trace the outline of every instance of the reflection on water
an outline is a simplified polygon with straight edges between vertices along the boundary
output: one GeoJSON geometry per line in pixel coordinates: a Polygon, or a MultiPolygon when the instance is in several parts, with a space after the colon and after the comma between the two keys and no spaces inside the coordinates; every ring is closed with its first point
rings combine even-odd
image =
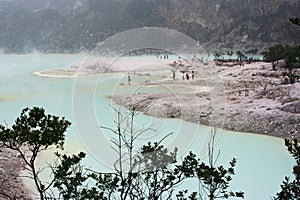
{"type": "MultiPolygon", "coordinates": [[[[90,75],[85,77],[63,78],[40,77],[33,75],[34,71],[57,68],[69,65],[82,59],[84,55],[36,55],[21,56],[0,55],[0,121],[11,125],[24,107],[41,106],[45,108],[48,113],[64,116],[73,123],[67,134],[66,149],[67,153],[77,153],[82,150],[88,153],[88,157],[85,161],[86,165],[96,169],[111,170],[112,164],[116,158],[110,144],[111,133],[100,129],[99,125],[110,127],[114,127],[113,119],[115,115],[111,106],[112,102],[106,97],[113,94],[129,93],[160,92],[158,91],[173,92],[177,88],[171,88],[161,85],[155,86],[151,85],[141,86],[137,84],[152,78],[157,80],[162,76],[135,76],[130,87],[126,83],[127,73],[90,75]]],[[[233,181],[232,188],[244,191],[248,200],[259,199],[268,199],[279,190],[279,186],[285,175],[291,175],[293,160],[286,150],[282,139],[251,134],[219,130],[220,136],[218,137],[216,149],[220,149],[221,153],[217,163],[227,165],[232,156],[237,158],[237,171],[233,181]]],[[[191,150],[205,159],[206,151],[206,142],[211,130],[208,127],[190,123],[177,119],[158,119],[139,114],[136,119],[136,127],[142,128],[150,126],[157,131],[142,135],[137,142],[137,147],[149,141],[158,141],[167,134],[173,132],[173,134],[164,141],[164,145],[171,149],[175,147],[179,148],[179,155],[182,157],[191,150]]],[[[40,157],[41,162],[50,160],[52,154],[46,153],[40,157]]]]}

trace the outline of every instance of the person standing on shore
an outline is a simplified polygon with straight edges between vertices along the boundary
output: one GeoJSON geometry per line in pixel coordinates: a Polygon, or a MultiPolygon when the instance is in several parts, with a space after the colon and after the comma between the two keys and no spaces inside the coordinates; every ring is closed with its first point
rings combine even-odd
{"type": "Polygon", "coordinates": [[[186,73],[186,79],[189,80],[189,75],[190,74],[186,73]]]}
{"type": "Polygon", "coordinates": [[[129,74],[128,77],[128,85],[131,85],[131,78],[129,74]]]}
{"type": "Polygon", "coordinates": [[[176,70],[172,69],[173,80],[175,80],[176,76],[175,71],[176,70]]]}

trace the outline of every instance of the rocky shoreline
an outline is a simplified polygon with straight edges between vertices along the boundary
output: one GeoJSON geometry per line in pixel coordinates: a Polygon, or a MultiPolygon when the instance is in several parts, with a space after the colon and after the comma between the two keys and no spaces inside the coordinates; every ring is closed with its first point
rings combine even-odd
{"type": "Polygon", "coordinates": [[[238,65],[232,66],[216,66],[224,88],[220,91],[215,92],[216,88],[212,88],[210,91],[198,89],[207,86],[208,80],[202,77],[188,82],[181,80],[167,80],[160,82],[144,83],[154,85],[164,85],[165,87],[182,88],[186,87],[185,92],[181,93],[176,92],[155,94],[146,93],[140,94],[131,94],[115,95],[111,96],[112,100],[117,104],[127,107],[129,109],[134,108],[148,115],[161,118],[180,118],[186,121],[205,125],[214,126],[234,131],[262,134],[283,138],[300,138],[300,82],[293,84],[282,84],[282,79],[281,74],[284,69],[279,69],[273,72],[270,64],[260,62],[256,63],[247,64],[242,67],[238,65]]]}

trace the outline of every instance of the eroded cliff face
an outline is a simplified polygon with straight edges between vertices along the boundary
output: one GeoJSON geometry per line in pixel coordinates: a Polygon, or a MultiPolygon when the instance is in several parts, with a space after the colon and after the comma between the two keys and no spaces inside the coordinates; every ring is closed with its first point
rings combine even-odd
{"type": "Polygon", "coordinates": [[[300,29],[294,26],[288,22],[288,17],[293,16],[297,16],[300,9],[300,1],[294,0],[275,0],[273,1],[261,0],[188,0],[169,0],[168,3],[161,4],[160,13],[166,20],[170,27],[185,33],[189,35],[203,43],[209,44],[210,48],[215,48],[220,47],[232,49],[248,49],[254,47],[260,48],[274,44],[280,43],[285,44],[294,44],[299,43],[300,39],[299,35],[300,29]]]}
{"type": "Polygon", "coordinates": [[[295,26],[288,21],[288,17],[297,16],[300,9],[300,0],[294,0],[169,0],[44,0],[29,0],[25,1],[11,0],[2,0],[0,4],[0,48],[7,52],[14,52],[21,53],[29,49],[34,49],[45,52],[75,52],[81,49],[93,49],[98,42],[122,31],[146,26],[151,27],[155,26],[173,29],[184,33],[203,44],[208,50],[215,51],[221,49],[241,50],[267,47],[273,44],[300,44],[300,28],[295,26]]]}

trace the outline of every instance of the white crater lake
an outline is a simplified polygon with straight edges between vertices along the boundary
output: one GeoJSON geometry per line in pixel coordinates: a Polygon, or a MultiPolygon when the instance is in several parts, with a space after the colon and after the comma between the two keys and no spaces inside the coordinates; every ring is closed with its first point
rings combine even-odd
{"type": "MultiPolygon", "coordinates": [[[[0,123],[6,123],[10,127],[23,108],[37,106],[45,108],[46,112],[60,116],[64,116],[73,123],[67,133],[66,144],[66,153],[86,152],[88,155],[84,162],[88,166],[94,169],[111,170],[111,166],[117,155],[112,151],[110,142],[111,132],[100,130],[99,125],[114,128],[113,119],[115,115],[111,106],[112,102],[107,96],[114,94],[145,92],[169,91],[169,88],[144,86],[139,86],[138,83],[145,81],[146,77],[134,78],[130,87],[127,83],[127,73],[91,75],[83,77],[76,77],[60,78],[35,76],[32,72],[65,67],[84,59],[86,55],[51,54],[47,55],[41,54],[31,54],[29,55],[0,55],[0,123]]],[[[234,157],[237,159],[236,174],[233,178],[231,189],[245,191],[245,200],[265,200],[276,194],[280,189],[280,185],[285,176],[292,174],[293,159],[285,148],[283,139],[246,133],[219,130],[215,148],[221,152],[217,164],[228,166],[229,161],[234,157]]],[[[180,151],[178,160],[191,150],[201,157],[205,157],[206,144],[211,128],[187,122],[177,119],[159,119],[139,114],[136,119],[135,124],[141,128],[150,126],[157,131],[142,135],[137,141],[137,145],[145,144],[149,141],[158,141],[169,133],[174,132],[162,143],[171,150],[176,146],[180,151]]],[[[41,163],[52,160],[50,153],[46,153],[39,157],[41,163]]],[[[190,189],[198,186],[189,185],[190,189]]]]}

